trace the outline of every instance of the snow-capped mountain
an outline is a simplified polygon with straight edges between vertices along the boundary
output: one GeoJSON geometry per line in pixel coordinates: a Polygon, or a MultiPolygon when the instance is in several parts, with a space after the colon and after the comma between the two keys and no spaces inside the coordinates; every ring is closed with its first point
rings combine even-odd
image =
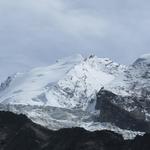
{"type": "MultiPolygon", "coordinates": [[[[131,110],[131,103],[136,104],[137,108],[143,107],[139,110],[147,114],[146,117],[149,116],[149,110],[145,108],[148,100],[150,100],[150,55],[147,54],[140,57],[130,66],[126,66],[118,64],[107,58],[99,58],[93,55],[87,58],[84,58],[80,55],[78,55],[62,59],[56,61],[56,63],[47,67],[36,68],[24,73],[18,73],[8,78],[5,82],[1,84],[0,91],[0,110],[9,110],[18,113],[24,113],[35,122],[48,127],[51,129],[57,129],[66,127],[77,126],[83,127],[89,130],[108,129],[122,133],[129,138],[133,137],[138,132],[132,132],[127,130],[123,130],[115,126],[114,122],[109,122],[109,118],[104,118],[109,123],[100,123],[98,120],[101,106],[97,104],[99,99],[97,94],[102,88],[115,94],[113,102],[119,107],[119,110],[127,111],[125,117],[128,117],[128,112],[134,111],[135,107],[131,110]],[[142,98],[145,102],[139,105],[137,104],[142,98]],[[99,109],[95,109],[97,105],[99,109]]],[[[135,122],[137,121],[137,116],[132,116],[135,122]]],[[[104,98],[108,99],[106,94],[104,98]]],[[[127,129],[131,128],[124,128],[127,129]]]]}
{"type": "Polygon", "coordinates": [[[6,80],[6,82],[2,84],[0,95],[0,103],[5,104],[14,104],[51,106],[65,108],[74,108],[76,107],[81,108],[84,110],[88,108],[89,104],[94,97],[97,92],[104,86],[109,83],[117,77],[119,72],[120,73],[125,70],[125,66],[120,65],[111,61],[110,59],[104,58],[98,58],[95,56],[91,56],[85,59],[82,56],[78,55],[74,57],[67,58],[60,60],[58,60],[57,63],[47,67],[40,68],[36,68],[28,72],[24,73],[18,73],[12,77],[6,80]]]}

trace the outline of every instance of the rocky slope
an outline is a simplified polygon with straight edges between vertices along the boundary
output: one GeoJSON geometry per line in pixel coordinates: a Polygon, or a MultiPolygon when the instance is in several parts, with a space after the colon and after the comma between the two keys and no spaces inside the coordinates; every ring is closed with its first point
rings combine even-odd
{"type": "Polygon", "coordinates": [[[150,101],[142,97],[132,96],[123,96],[117,95],[109,91],[102,89],[101,89],[97,95],[97,98],[96,109],[100,110],[99,121],[102,122],[110,122],[123,129],[129,129],[133,131],[139,131],[146,132],[150,132],[150,125],[149,114],[148,116],[146,115],[150,113],[150,101]]]}
{"type": "Polygon", "coordinates": [[[124,140],[121,135],[106,130],[102,131],[91,132],[87,131],[82,128],[78,128],[62,129],[58,131],[52,131],[42,127],[36,124],[29,120],[26,116],[22,115],[16,115],[12,113],[8,112],[0,112],[0,150],[149,150],[150,148],[150,142],[149,144],[150,135],[148,134],[143,135],[145,136],[138,136],[133,140],[124,140]]]}

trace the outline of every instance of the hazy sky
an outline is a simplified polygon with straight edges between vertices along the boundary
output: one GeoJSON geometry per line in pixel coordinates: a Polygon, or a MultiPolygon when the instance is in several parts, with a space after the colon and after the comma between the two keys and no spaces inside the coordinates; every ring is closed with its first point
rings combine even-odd
{"type": "Polygon", "coordinates": [[[37,66],[47,65],[53,62],[58,58],[78,53],[80,53],[86,56],[92,53],[100,57],[109,57],[118,62],[126,64],[130,64],[139,56],[144,53],[150,53],[150,0],[83,0],[0,0],[0,69],[1,67],[0,76],[0,80],[6,76],[17,71],[22,71],[37,66]]]}

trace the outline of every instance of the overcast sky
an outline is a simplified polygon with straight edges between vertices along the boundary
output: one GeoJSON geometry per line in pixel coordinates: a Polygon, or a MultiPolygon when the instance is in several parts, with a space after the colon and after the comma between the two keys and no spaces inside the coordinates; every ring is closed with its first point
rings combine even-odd
{"type": "Polygon", "coordinates": [[[50,64],[58,58],[78,53],[87,56],[91,54],[95,54],[100,57],[109,57],[120,63],[129,64],[142,54],[150,52],[150,0],[76,0],[0,0],[0,69],[1,67],[0,76],[0,80],[6,76],[17,71],[23,71],[36,66],[41,66],[50,64]]]}

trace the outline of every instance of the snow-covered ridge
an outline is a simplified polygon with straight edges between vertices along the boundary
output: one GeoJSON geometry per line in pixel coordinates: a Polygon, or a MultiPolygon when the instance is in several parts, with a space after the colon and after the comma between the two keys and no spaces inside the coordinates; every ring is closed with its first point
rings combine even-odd
{"type": "Polygon", "coordinates": [[[144,59],[150,61],[150,54],[145,54],[139,57],[142,59],[144,59]]]}
{"type": "Polygon", "coordinates": [[[149,89],[149,85],[150,81],[149,77],[150,77],[149,71],[146,66],[141,68],[141,59],[147,62],[150,61],[148,54],[142,56],[135,61],[133,65],[127,66],[121,65],[112,61],[108,58],[99,58],[96,56],[92,55],[87,58],[84,58],[80,55],[73,56],[62,59],[56,61],[56,63],[46,67],[36,68],[28,72],[24,73],[19,73],[12,77],[13,78],[9,77],[6,81],[3,89],[0,93],[0,103],[7,104],[17,104],[30,105],[51,106],[65,108],[80,108],[84,110],[88,109],[92,109],[94,106],[94,102],[95,94],[103,87],[117,94],[122,95],[130,95],[135,93],[140,95],[142,92],[140,89],[144,87],[149,89]]]}
{"type": "Polygon", "coordinates": [[[94,99],[95,93],[99,91],[101,87],[102,87],[108,84],[118,76],[118,72],[123,72],[126,67],[118,64],[114,62],[107,58],[98,58],[92,55],[88,58],[84,58],[79,55],[76,56],[62,59],[57,61],[56,64],[46,67],[37,68],[33,69],[29,72],[16,74],[16,75],[8,86],[4,91],[0,92],[0,103],[7,104],[14,104],[33,105],[37,105],[52,106],[66,108],[73,108],[78,107],[84,109],[84,110],[91,106],[89,104],[94,105],[94,103],[92,104],[91,99],[94,99]]]}
{"type": "Polygon", "coordinates": [[[150,54],[145,54],[141,56],[133,63],[134,68],[135,67],[137,68],[141,68],[144,67],[142,68],[146,67],[150,67],[150,54]]]}

